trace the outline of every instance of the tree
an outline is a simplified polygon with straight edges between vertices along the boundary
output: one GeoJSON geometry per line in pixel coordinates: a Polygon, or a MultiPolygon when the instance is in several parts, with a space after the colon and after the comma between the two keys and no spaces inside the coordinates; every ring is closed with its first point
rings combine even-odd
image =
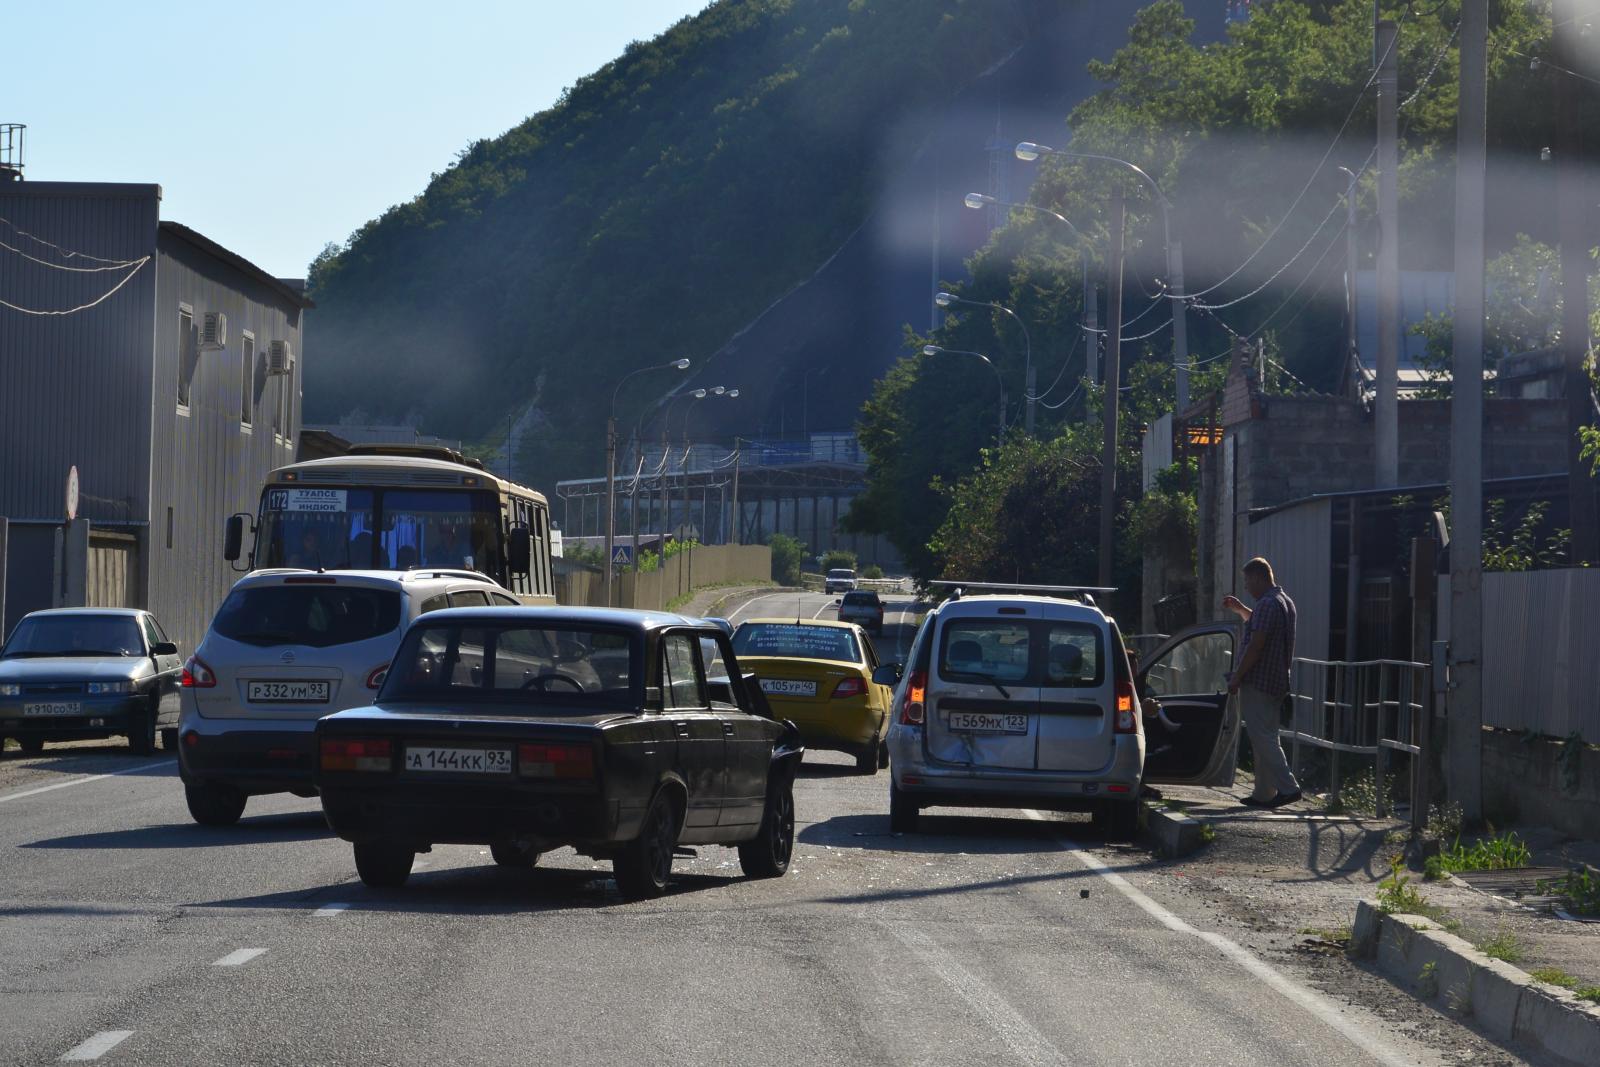
{"type": "Polygon", "coordinates": [[[771,550],[772,568],[772,578],[784,585],[795,586],[800,585],[802,568],[806,552],[806,544],[787,534],[773,533],[767,542],[771,550]]]}

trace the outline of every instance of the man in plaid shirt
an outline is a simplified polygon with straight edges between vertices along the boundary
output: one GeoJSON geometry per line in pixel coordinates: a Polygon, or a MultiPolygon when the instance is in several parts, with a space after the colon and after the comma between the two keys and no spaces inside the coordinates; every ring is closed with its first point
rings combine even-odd
{"type": "Polygon", "coordinates": [[[1243,802],[1248,805],[1275,808],[1301,799],[1302,791],[1290,768],[1279,739],[1280,712],[1284,697],[1288,694],[1295,640],[1296,614],[1294,603],[1276,582],[1269,561],[1258,557],[1243,565],[1246,592],[1256,603],[1252,609],[1233,596],[1226,597],[1222,605],[1245,619],[1243,654],[1229,680],[1229,692],[1240,694],[1241,712],[1254,754],[1255,784],[1254,794],[1243,802]]]}

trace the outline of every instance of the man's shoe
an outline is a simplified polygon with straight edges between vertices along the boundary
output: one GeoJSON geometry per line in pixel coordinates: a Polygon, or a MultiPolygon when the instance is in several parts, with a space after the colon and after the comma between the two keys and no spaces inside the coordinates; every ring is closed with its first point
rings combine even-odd
{"type": "Polygon", "coordinates": [[[1242,798],[1241,803],[1246,806],[1260,808],[1270,808],[1276,806],[1278,798],[1259,799],[1253,796],[1242,798]]]}
{"type": "Polygon", "coordinates": [[[1298,790],[1290,794],[1280,794],[1267,803],[1267,807],[1277,808],[1302,800],[1303,792],[1298,790]]]}

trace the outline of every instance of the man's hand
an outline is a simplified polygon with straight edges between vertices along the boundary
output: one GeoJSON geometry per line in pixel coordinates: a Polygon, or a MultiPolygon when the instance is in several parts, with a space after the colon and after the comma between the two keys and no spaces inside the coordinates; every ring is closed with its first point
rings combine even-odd
{"type": "Polygon", "coordinates": [[[1238,598],[1230,594],[1224,597],[1222,606],[1225,610],[1229,610],[1241,615],[1247,614],[1249,610],[1238,598]]]}

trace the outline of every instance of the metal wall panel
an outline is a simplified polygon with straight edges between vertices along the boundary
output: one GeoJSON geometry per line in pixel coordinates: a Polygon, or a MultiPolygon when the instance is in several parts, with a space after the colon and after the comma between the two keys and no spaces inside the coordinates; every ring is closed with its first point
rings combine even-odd
{"type": "Polygon", "coordinates": [[[298,430],[302,311],[257,279],[213,257],[164,229],[158,241],[156,308],[150,538],[146,556],[150,608],[185,652],[194,649],[237,575],[222,557],[225,522],[233,512],[255,512],[261,486],[270,470],[293,461],[298,430]],[[190,307],[197,332],[207,311],[221,311],[228,317],[226,349],[201,352],[191,380],[188,411],[180,411],[176,398],[180,359],[179,307],[190,307]],[[243,336],[253,334],[256,361],[264,366],[271,339],[289,340],[297,363],[291,378],[251,376],[259,397],[252,426],[241,425],[243,336]],[[286,389],[291,393],[290,421],[282,434],[274,433],[271,414],[286,389]]]}
{"type": "Polygon", "coordinates": [[[1562,739],[1576,732],[1590,743],[1600,742],[1600,656],[1595,655],[1600,630],[1600,569],[1558,570],[1484,574],[1482,584],[1483,663],[1483,719],[1486,726],[1515,731],[1530,730],[1562,739]]]}
{"type": "MultiPolygon", "coordinates": [[[[1280,584],[1295,603],[1297,620],[1296,657],[1324,660],[1330,659],[1328,645],[1332,606],[1331,501],[1322,498],[1282,509],[1245,526],[1239,564],[1259,555],[1270,562],[1280,584]]],[[[1245,601],[1241,576],[1236,576],[1230,588],[1245,601]]]]}
{"type": "Polygon", "coordinates": [[[0,242],[11,247],[0,247],[0,300],[35,311],[61,311],[89,303],[111,291],[130,271],[93,269],[107,264],[65,254],[75,252],[112,260],[151,258],[118,291],[94,307],[62,315],[35,315],[0,306],[0,513],[18,520],[64,520],[64,488],[69,466],[77,465],[80,476],[80,514],[93,522],[136,523],[148,518],[150,386],[156,280],[155,251],[160,192],[155,185],[88,185],[77,183],[0,182],[0,242]]]}

